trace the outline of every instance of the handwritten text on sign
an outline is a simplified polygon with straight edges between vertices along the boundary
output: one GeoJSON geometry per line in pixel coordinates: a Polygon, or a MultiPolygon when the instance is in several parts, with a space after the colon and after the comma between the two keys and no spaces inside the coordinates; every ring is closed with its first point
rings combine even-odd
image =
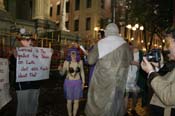
{"type": "Polygon", "coordinates": [[[9,93],[9,87],[10,89],[9,80],[9,70],[8,63],[8,59],[6,59],[0,58],[0,109],[5,105],[12,99],[9,93]]]}
{"type": "Polygon", "coordinates": [[[17,70],[16,77],[17,75],[16,82],[32,81],[48,79],[49,78],[50,64],[52,53],[52,49],[50,48],[31,47],[30,47],[19,47],[21,48],[17,48],[17,70]]]}

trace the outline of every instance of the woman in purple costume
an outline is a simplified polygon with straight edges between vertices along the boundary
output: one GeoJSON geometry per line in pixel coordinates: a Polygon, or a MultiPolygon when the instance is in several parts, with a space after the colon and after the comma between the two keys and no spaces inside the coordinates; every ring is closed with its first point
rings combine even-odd
{"type": "Polygon", "coordinates": [[[80,56],[79,52],[77,48],[71,48],[69,49],[68,50],[68,54],[66,60],[64,62],[63,67],[59,66],[58,68],[60,72],[61,76],[62,75],[65,73],[67,74],[64,83],[64,93],[67,100],[67,105],[68,115],[71,116],[73,112],[73,116],[76,116],[78,110],[79,104],[79,100],[83,95],[83,89],[85,82],[85,78],[83,66],[83,62],[80,58],[80,56]],[[72,104],[73,102],[73,106],[72,104]]]}

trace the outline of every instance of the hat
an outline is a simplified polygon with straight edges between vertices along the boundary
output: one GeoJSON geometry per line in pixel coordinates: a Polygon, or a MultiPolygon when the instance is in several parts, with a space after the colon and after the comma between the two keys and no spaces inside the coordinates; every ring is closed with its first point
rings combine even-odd
{"type": "Polygon", "coordinates": [[[114,35],[119,35],[119,31],[118,27],[115,23],[111,23],[107,25],[105,29],[105,36],[114,35]]]}
{"type": "Polygon", "coordinates": [[[19,35],[18,33],[17,38],[19,40],[35,40],[35,39],[32,34],[33,33],[27,32],[25,28],[21,28],[19,31],[19,35]]]}

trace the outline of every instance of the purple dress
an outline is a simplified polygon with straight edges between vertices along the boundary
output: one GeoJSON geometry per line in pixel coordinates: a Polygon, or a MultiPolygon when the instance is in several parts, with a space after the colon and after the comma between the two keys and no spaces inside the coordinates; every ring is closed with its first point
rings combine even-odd
{"type": "Polygon", "coordinates": [[[66,99],[71,100],[77,100],[83,97],[82,82],[81,80],[73,80],[65,79],[64,84],[64,94],[66,99]]]}

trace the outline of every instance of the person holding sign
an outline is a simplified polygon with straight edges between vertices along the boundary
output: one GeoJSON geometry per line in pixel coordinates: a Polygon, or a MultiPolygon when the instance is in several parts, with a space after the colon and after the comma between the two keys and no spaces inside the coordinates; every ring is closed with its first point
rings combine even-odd
{"type": "Polygon", "coordinates": [[[0,116],[7,115],[8,111],[8,108],[9,110],[11,104],[10,102],[12,98],[10,94],[10,90],[9,77],[9,68],[8,63],[9,65],[8,59],[4,58],[1,58],[0,56],[0,116]]]}
{"type": "MultiPolygon", "coordinates": [[[[37,111],[38,107],[38,100],[40,92],[40,86],[39,81],[27,81],[23,82],[17,82],[15,83],[15,87],[17,95],[17,112],[16,116],[36,116],[37,111]]],[[[24,32],[25,33],[21,33],[21,34],[18,38],[19,41],[21,45],[21,47],[31,47],[32,43],[32,40],[31,35],[24,32]]],[[[16,50],[14,54],[15,56],[15,60],[16,60],[15,64],[9,64],[15,66],[15,70],[14,68],[15,71],[17,66],[18,65],[20,64],[19,61],[17,62],[16,58],[20,58],[16,50]]],[[[21,71],[16,72],[15,76],[17,79],[17,74],[18,72],[22,73],[22,69],[21,71]]],[[[25,64],[26,68],[29,64],[25,64]]]]}
{"type": "Polygon", "coordinates": [[[80,56],[78,49],[76,48],[70,48],[68,51],[68,55],[65,61],[64,62],[63,67],[61,66],[58,67],[58,71],[59,70],[61,75],[65,74],[66,72],[66,78],[64,82],[64,93],[67,100],[67,104],[68,116],[72,116],[72,109],[73,111],[73,116],[76,116],[78,110],[79,104],[79,100],[83,95],[83,89],[85,82],[85,77],[84,72],[82,59],[81,61],[80,56]],[[73,109],[72,106],[72,102],[73,104],[73,109]]]}

